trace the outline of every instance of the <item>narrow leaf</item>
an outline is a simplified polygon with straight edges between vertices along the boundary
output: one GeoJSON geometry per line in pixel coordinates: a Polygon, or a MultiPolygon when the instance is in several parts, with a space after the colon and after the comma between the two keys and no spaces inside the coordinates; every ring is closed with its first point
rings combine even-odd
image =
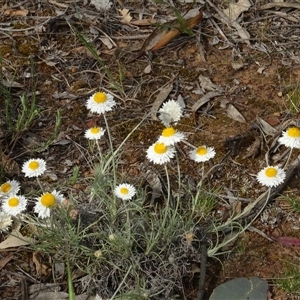
{"type": "MultiPolygon", "coordinates": [[[[180,26],[178,23],[176,26],[169,31],[156,43],[152,49],[152,51],[155,51],[165,46],[166,45],[181,34],[183,32],[180,30],[180,26]]],[[[204,11],[200,10],[199,14],[194,17],[184,21],[182,27],[186,29],[187,30],[194,28],[202,19],[203,17],[203,12],[204,11]]]]}

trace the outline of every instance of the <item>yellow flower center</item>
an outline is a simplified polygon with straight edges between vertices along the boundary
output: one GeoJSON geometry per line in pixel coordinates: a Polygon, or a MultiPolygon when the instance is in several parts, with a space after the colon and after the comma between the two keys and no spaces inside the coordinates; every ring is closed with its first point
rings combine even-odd
{"type": "Polygon", "coordinates": [[[206,147],[201,146],[197,148],[196,153],[198,155],[202,155],[200,156],[205,155],[207,154],[207,150],[206,147]]]}
{"type": "Polygon", "coordinates": [[[127,195],[129,191],[128,188],[124,187],[123,186],[120,190],[121,195],[122,194],[127,195]]]}
{"type": "Polygon", "coordinates": [[[265,174],[267,177],[275,177],[277,175],[278,171],[273,167],[270,167],[266,169],[265,174]]]}
{"type": "Polygon", "coordinates": [[[292,138],[299,138],[300,136],[300,129],[296,127],[292,127],[287,130],[287,135],[292,138]]]}
{"type": "Polygon", "coordinates": [[[97,104],[101,104],[106,102],[107,101],[107,97],[105,93],[101,92],[97,92],[94,96],[94,100],[97,104]]]}
{"type": "Polygon", "coordinates": [[[19,199],[15,197],[13,197],[8,200],[8,205],[11,207],[17,207],[19,204],[19,199]]]}
{"type": "Polygon", "coordinates": [[[90,129],[90,132],[93,134],[97,134],[102,130],[98,127],[94,127],[90,129]]]}
{"type": "Polygon", "coordinates": [[[41,200],[41,204],[46,207],[51,207],[55,205],[56,201],[54,195],[50,193],[44,193],[46,194],[42,195],[41,200]]]}
{"type": "Polygon", "coordinates": [[[33,161],[29,163],[29,167],[31,170],[35,170],[39,168],[39,163],[37,161],[33,161]]]}
{"type": "Polygon", "coordinates": [[[5,183],[3,184],[2,184],[0,188],[1,192],[6,193],[8,193],[11,189],[11,184],[9,183],[5,183]]]}
{"type": "Polygon", "coordinates": [[[159,154],[163,154],[166,153],[167,149],[167,146],[163,143],[157,143],[154,145],[154,149],[155,153],[159,154]]]}
{"type": "Polygon", "coordinates": [[[169,128],[165,128],[162,132],[162,136],[165,137],[169,137],[173,136],[176,132],[176,130],[172,127],[167,127],[169,128]]]}

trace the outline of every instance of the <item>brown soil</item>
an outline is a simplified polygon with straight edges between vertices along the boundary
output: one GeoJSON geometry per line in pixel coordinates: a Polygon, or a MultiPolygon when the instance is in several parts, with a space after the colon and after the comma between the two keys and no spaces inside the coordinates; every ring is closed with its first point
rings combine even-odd
{"type": "MultiPolygon", "coordinates": [[[[121,24],[115,9],[107,16],[94,10],[93,6],[84,6],[79,0],[78,9],[87,16],[81,20],[76,17],[76,10],[67,0],[65,4],[68,8],[63,17],[55,17],[60,6],[43,1],[38,4],[30,1],[21,6],[2,8],[1,27],[5,24],[11,29],[2,31],[0,50],[2,61],[2,78],[7,82],[18,82],[11,87],[11,114],[15,120],[20,110],[19,98],[23,93],[32,94],[34,84],[30,57],[33,62],[36,81],[37,101],[41,114],[33,126],[17,134],[11,134],[5,121],[5,98],[1,96],[0,122],[2,166],[1,181],[14,178],[28,184],[23,192],[31,191],[34,184],[20,176],[20,165],[33,154],[31,149],[38,148],[51,137],[55,127],[56,110],[60,109],[62,117],[59,135],[51,145],[37,154],[46,159],[57,177],[54,182],[50,177],[43,180],[43,184],[63,184],[71,175],[72,169],[67,159],[82,167],[79,174],[89,176],[89,170],[84,164],[84,159],[77,145],[88,145],[82,133],[93,124],[105,125],[103,121],[89,115],[84,103],[92,93],[104,87],[115,94],[118,105],[118,109],[107,116],[116,146],[122,140],[151,108],[160,89],[171,81],[174,87],[168,98],[176,99],[180,93],[186,103],[185,116],[177,128],[189,133],[189,142],[194,145],[205,144],[215,147],[217,154],[215,161],[220,162],[230,150],[230,157],[214,176],[211,188],[222,187],[221,194],[229,190],[235,195],[246,198],[256,198],[264,190],[255,182],[255,175],[265,164],[267,145],[263,144],[257,155],[251,155],[251,147],[259,133],[251,127],[259,116],[280,132],[287,120],[299,121],[297,112],[291,109],[291,102],[299,88],[300,76],[299,65],[289,57],[282,58],[279,52],[268,55],[242,43],[238,43],[226,49],[218,49],[220,44],[212,46],[213,30],[207,18],[202,21],[201,28],[204,33],[201,42],[206,61],[201,58],[196,37],[182,36],[155,53],[151,62],[145,55],[129,64],[125,63],[136,55],[132,52],[141,48],[144,39],[126,39],[132,36],[149,33],[154,29],[149,26],[143,27],[121,24]],[[199,75],[207,77],[216,85],[222,87],[224,91],[195,112],[190,107],[203,96],[195,93],[199,86],[199,75]],[[76,34],[77,30],[91,40],[112,77],[123,88],[118,90],[112,88],[103,68],[82,44],[76,34]],[[230,103],[246,118],[244,123],[233,120],[225,111],[230,103]],[[109,50],[100,38],[105,37],[104,32],[117,44],[109,50]],[[14,17],[13,12],[26,10],[28,14],[14,17]],[[236,70],[232,64],[238,62],[243,64],[236,70]],[[144,71],[148,65],[152,67],[150,74],[144,71]],[[34,27],[48,19],[42,28],[34,27]],[[35,29],[20,31],[29,27],[35,29]]],[[[220,262],[211,258],[208,263],[206,298],[218,284],[233,278],[257,276],[268,281],[271,288],[272,299],[300,299],[299,292],[289,294],[277,284],[276,279],[283,278],[287,262],[299,265],[299,247],[287,247],[268,240],[255,232],[246,232],[231,248],[229,254],[220,256],[220,262]]],[[[1,275],[1,299],[17,299],[20,295],[20,284],[27,274],[35,273],[31,254],[20,248],[0,252],[1,260],[13,254],[13,259],[3,267],[1,275]]],[[[132,176],[140,176],[140,164],[144,162],[146,148],[155,141],[162,126],[159,122],[148,119],[130,139],[122,157],[123,170],[132,176]]],[[[277,199],[268,208],[284,206],[273,229],[269,222],[263,223],[259,218],[253,226],[271,236],[290,236],[299,237],[300,216],[287,203],[277,199]]],[[[182,173],[194,178],[200,175],[192,162],[186,162],[183,144],[182,173]]],[[[298,172],[283,194],[293,198],[300,196],[298,172]]],[[[123,3],[117,0],[116,6],[121,9],[128,6],[133,9],[133,18],[138,17],[134,2],[123,3]]],[[[152,13],[172,14],[162,6],[147,6],[152,13]]],[[[196,285],[189,288],[189,299],[196,299],[196,285]]],[[[75,190],[83,187],[78,184],[71,187],[75,190]]],[[[1,242],[7,235],[1,234],[1,242]]],[[[270,159],[276,159],[274,152],[270,159]]]]}

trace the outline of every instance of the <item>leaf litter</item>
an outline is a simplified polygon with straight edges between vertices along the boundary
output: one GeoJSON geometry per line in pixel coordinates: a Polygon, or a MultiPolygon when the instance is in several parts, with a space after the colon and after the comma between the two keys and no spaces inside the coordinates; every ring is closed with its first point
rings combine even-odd
{"type": "MultiPolygon", "coordinates": [[[[289,35],[289,31],[284,32],[285,28],[289,29],[293,28],[289,22],[294,22],[291,18],[289,19],[282,15],[269,15],[265,10],[271,10],[275,7],[280,11],[273,10],[272,13],[284,12],[284,7],[299,9],[298,3],[272,3],[262,4],[257,8],[270,22],[270,31],[266,30],[266,34],[270,40],[276,36],[276,43],[267,43],[263,38],[258,46],[255,41],[250,41],[248,33],[250,32],[252,36],[256,36],[260,37],[256,30],[258,25],[262,26],[258,18],[256,7],[248,7],[247,1],[240,1],[235,4],[241,4],[246,3],[245,7],[229,7],[237,14],[234,18],[224,13],[225,4],[220,5],[215,1],[207,1],[207,7],[213,11],[214,15],[205,11],[204,15],[207,16],[196,26],[192,28],[196,31],[200,28],[207,35],[208,43],[204,42],[205,44],[206,57],[208,62],[207,69],[210,70],[203,75],[207,80],[208,84],[205,89],[204,79],[202,89],[209,91],[203,97],[202,102],[190,95],[186,86],[194,84],[191,77],[180,75],[180,72],[170,72],[173,74],[179,74],[180,84],[180,95],[184,97],[187,108],[196,111],[203,105],[215,97],[214,101],[214,105],[211,109],[216,117],[214,120],[200,113],[196,122],[201,122],[205,129],[202,136],[198,132],[193,132],[193,137],[195,141],[212,140],[218,141],[220,152],[224,151],[221,141],[225,138],[231,136],[235,136],[243,131],[248,130],[249,122],[253,121],[256,116],[260,116],[259,122],[262,129],[265,134],[273,135],[280,130],[284,119],[291,117],[284,113],[284,108],[279,106],[273,108],[274,103],[279,103],[282,99],[276,98],[278,82],[277,77],[279,75],[281,84],[293,77],[297,79],[299,75],[296,71],[292,71],[293,75],[291,77],[290,70],[285,66],[288,62],[290,66],[295,62],[299,62],[299,53],[297,49],[292,50],[288,48],[287,39],[282,37],[289,37],[292,44],[293,42],[293,36],[289,35]],[[265,62],[264,55],[259,62],[259,56],[267,52],[276,54],[279,49],[280,55],[274,59],[280,66],[280,71],[271,67],[268,74],[255,74],[257,68],[252,73],[253,63],[242,59],[250,54],[260,54],[251,56],[255,61],[254,66],[257,66],[261,62],[265,62]],[[240,90],[236,93],[225,94],[227,103],[224,108],[219,106],[220,100],[228,86],[234,84],[230,81],[232,77],[236,78],[246,86],[247,90],[240,90]],[[232,72],[229,67],[224,70],[220,60],[230,65],[233,60],[233,56],[237,56],[242,60],[241,67],[237,68],[232,72]],[[279,122],[271,128],[261,121],[271,116],[276,116],[279,122]],[[226,108],[231,105],[237,110],[233,119],[231,115],[224,120],[224,114],[226,108]],[[241,40],[251,46],[248,48],[238,47],[241,40]],[[219,59],[214,59],[210,53],[216,51],[215,53],[221,50],[219,53],[219,59]],[[227,87],[222,91],[218,91],[214,85],[227,87]],[[234,118],[242,120],[240,126],[236,126],[234,118]],[[218,42],[213,46],[212,40],[215,39],[213,35],[217,35],[218,42]],[[222,50],[223,45],[228,48],[229,46],[230,51],[222,50]],[[282,30],[283,34],[279,35],[276,32],[282,30]],[[236,108],[248,107],[240,111],[236,108]],[[276,100],[272,103],[272,97],[276,100]],[[264,106],[260,103],[264,101],[264,106]]],[[[65,116],[66,124],[66,131],[68,127],[72,128],[74,121],[79,119],[83,115],[82,111],[76,112],[77,106],[75,101],[80,101],[92,87],[96,87],[104,78],[95,75],[100,70],[92,67],[96,65],[93,57],[84,52],[80,53],[66,47],[63,52],[54,52],[50,55],[44,50],[40,53],[45,59],[49,68],[45,68],[46,79],[51,78],[51,85],[52,89],[45,90],[45,93],[40,96],[43,101],[43,106],[50,107],[53,100],[51,94],[59,106],[65,98],[71,101],[72,107],[65,116]],[[83,80],[87,84],[77,89],[75,93],[70,90],[70,86],[78,76],[82,76],[83,80]],[[50,101],[47,99],[50,94],[50,101]],[[89,77],[84,75],[89,73],[89,77]],[[72,62],[68,63],[69,58],[72,62]]],[[[199,58],[197,54],[188,52],[191,48],[194,50],[198,48],[190,45],[190,41],[184,40],[183,47],[184,51],[174,49],[170,39],[166,38],[163,42],[167,49],[166,54],[162,48],[155,54],[158,61],[151,64],[151,72],[146,72],[145,76],[153,76],[149,79],[149,83],[156,76],[157,77],[167,69],[168,64],[178,68],[176,64],[178,57],[177,52],[186,65],[189,72],[198,74],[192,78],[197,78],[199,71],[198,66],[203,63],[199,58]],[[159,64],[163,65],[162,69],[159,64]]],[[[134,37],[136,32],[131,31],[127,24],[120,24],[115,20],[120,20],[120,16],[116,11],[112,13],[108,8],[105,13],[111,14],[110,24],[104,24],[111,40],[116,42],[117,47],[122,47],[126,42],[126,38],[134,37]],[[114,36],[120,38],[122,39],[114,39],[114,36]]],[[[50,4],[63,8],[71,8],[66,13],[75,13],[71,6],[53,1],[48,1],[48,8],[52,15],[51,17],[47,17],[47,21],[38,23],[38,25],[32,21],[31,16],[25,15],[29,28],[19,30],[21,34],[25,29],[31,36],[39,25],[47,26],[48,21],[57,17],[58,10],[53,8],[50,4]]],[[[62,36],[65,45],[66,32],[69,32],[69,27],[58,26],[48,37],[50,45],[52,44],[53,49],[61,47],[59,40],[62,36]],[[53,43],[56,38],[59,42],[53,43]]],[[[110,47],[108,43],[103,42],[104,37],[100,36],[100,32],[92,31],[90,38],[97,42],[98,37],[104,44],[97,44],[97,53],[103,56],[109,66],[113,66],[112,61],[113,56],[109,52],[105,52],[101,45],[105,47],[110,47]]],[[[156,100],[155,107],[151,109],[154,115],[163,102],[168,98],[174,87],[169,86],[161,90],[162,94],[156,100]]],[[[237,269],[242,270],[249,270],[247,275],[251,275],[251,266],[247,265],[247,260],[243,263],[242,258],[235,265],[235,272],[232,276],[239,276],[243,275],[241,271],[237,275],[237,269]],[[240,262],[240,268],[237,267],[240,262]]],[[[67,144],[61,143],[53,146],[49,151],[55,152],[59,152],[60,156],[69,154],[69,148],[67,144]]],[[[6,150],[4,146],[3,155],[5,161],[11,160],[16,163],[21,163],[18,159],[15,161],[14,156],[21,155],[13,149],[6,150]]],[[[77,12],[83,15],[94,15],[93,7],[86,6],[84,11],[83,7],[77,6],[77,12]]],[[[147,24],[148,20],[153,20],[152,16],[156,14],[158,10],[154,12],[155,6],[144,7],[148,17],[143,24],[147,24]]],[[[152,173],[154,180],[149,182],[153,190],[157,189],[158,196],[161,191],[158,178],[152,173]]],[[[137,18],[138,14],[138,8],[131,7],[130,10],[131,23],[141,21],[137,18]]],[[[233,177],[228,185],[235,196],[236,191],[242,192],[233,177]]],[[[11,32],[18,34],[18,29],[11,28],[8,22],[1,24],[3,32],[11,32]]],[[[299,242],[287,235],[282,237],[282,243],[286,245],[299,242]]],[[[129,81],[138,78],[130,75],[124,83],[131,87],[125,91],[130,95],[133,84],[129,81]]],[[[274,273],[267,273],[267,269],[260,268],[260,275],[266,278],[274,277],[274,273]]],[[[150,89],[150,93],[159,89],[162,81],[156,85],[150,83],[146,87],[150,89]]],[[[148,99],[149,93],[145,92],[145,86],[141,83],[138,95],[143,99],[142,91],[148,99]]],[[[255,236],[251,238],[251,233],[247,251],[251,251],[251,248],[256,240],[255,236]]],[[[267,243],[267,247],[271,248],[273,252],[277,249],[278,255],[282,255],[276,245],[272,244],[271,247],[267,243]]],[[[287,12],[286,15],[294,18],[299,17],[294,9],[292,12],[287,12]]],[[[244,138],[238,143],[242,150],[247,148],[248,144],[243,142],[244,138]]],[[[24,70],[24,66],[16,61],[16,69],[24,70]]],[[[240,157],[233,157],[232,162],[241,164],[240,157]]],[[[177,36],[177,33],[172,35],[177,41],[181,38],[187,38],[183,35],[177,36]]],[[[255,258],[252,252],[248,252],[243,256],[255,258]]],[[[299,38],[299,32],[295,28],[292,33],[299,38]]],[[[16,78],[12,82],[26,82],[26,77],[20,81],[16,78]]],[[[289,230],[288,224],[284,223],[283,226],[285,230],[289,230]]],[[[266,247],[262,244],[261,251],[267,251],[266,247]]],[[[153,48],[159,40],[159,38],[149,49],[153,48]]],[[[221,176],[230,176],[223,172],[221,172],[221,176]]],[[[146,33],[154,29],[149,27],[146,33]]],[[[138,42],[139,50],[143,46],[138,42]]],[[[23,84],[15,87],[16,88],[24,87],[23,84]]],[[[100,1],[93,1],[93,4],[102,2],[100,1]]],[[[82,131],[84,127],[83,125],[78,131],[82,131]]],[[[18,96],[18,91],[12,90],[18,96]]],[[[255,246],[259,246],[259,238],[258,241],[255,246]]],[[[225,170],[230,174],[229,168],[225,170]]],[[[144,32],[140,31],[141,34],[145,36],[144,32]]],[[[39,71],[43,74],[42,67],[39,71]]],[[[25,4],[27,10],[29,4],[25,4]]],[[[34,11],[31,7],[28,11],[34,11]]],[[[41,61],[40,67],[43,65],[43,61],[41,61]]],[[[143,65],[142,71],[145,69],[145,65],[143,65]]],[[[139,61],[142,65],[144,60],[139,61]]],[[[239,180],[242,181],[242,174],[239,180]]],[[[11,70],[13,75],[15,70],[11,70]]],[[[74,136],[78,137],[78,132],[74,136]]],[[[12,40],[8,38],[8,42],[12,40]]],[[[8,56],[4,56],[6,60],[8,56]]],[[[165,80],[162,84],[166,84],[165,80]]]]}

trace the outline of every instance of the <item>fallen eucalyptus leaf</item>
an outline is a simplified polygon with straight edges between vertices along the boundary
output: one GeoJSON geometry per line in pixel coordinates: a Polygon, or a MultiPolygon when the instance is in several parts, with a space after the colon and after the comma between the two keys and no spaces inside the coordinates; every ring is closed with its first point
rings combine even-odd
{"type": "Polygon", "coordinates": [[[229,104],[226,111],[228,117],[229,117],[234,120],[242,123],[246,123],[246,120],[242,114],[238,111],[234,105],[230,104],[229,104]]]}
{"type": "Polygon", "coordinates": [[[111,4],[110,0],[91,0],[90,4],[94,5],[96,9],[100,11],[101,10],[106,10],[110,9],[111,5],[112,7],[112,2],[111,4]]]}
{"type": "Polygon", "coordinates": [[[13,247],[17,247],[31,244],[34,241],[30,238],[22,235],[19,230],[20,228],[20,226],[18,226],[18,228],[12,230],[12,231],[4,241],[0,243],[0,249],[5,249],[13,247]]]}
{"type": "Polygon", "coordinates": [[[258,123],[262,131],[267,135],[274,136],[277,132],[278,131],[274,128],[264,120],[263,119],[258,117],[257,120],[258,123]]]}
{"type": "Polygon", "coordinates": [[[213,91],[214,92],[209,92],[201,98],[195,103],[194,104],[191,109],[192,109],[193,112],[195,112],[203,105],[209,101],[213,98],[217,96],[220,96],[221,94],[221,93],[213,91]]]}
{"type": "MultiPolygon", "coordinates": [[[[181,34],[182,32],[179,24],[178,23],[175,27],[170,30],[153,46],[152,50],[155,51],[165,46],[166,45],[181,34]]],[[[191,18],[184,21],[182,27],[187,30],[194,28],[197,24],[199,24],[203,17],[203,10],[200,10],[199,14],[194,17],[191,18]]]]}
{"type": "Polygon", "coordinates": [[[213,83],[212,82],[209,78],[202,75],[200,75],[198,79],[199,79],[200,85],[203,90],[216,91],[220,92],[220,93],[224,91],[223,87],[220,86],[213,83]]]}
{"type": "Polygon", "coordinates": [[[251,3],[247,0],[240,0],[236,3],[230,2],[229,5],[230,6],[226,9],[224,9],[224,12],[230,20],[232,22],[236,21],[240,15],[241,14],[246,11],[251,7],[251,3]]]}
{"type": "Polygon", "coordinates": [[[151,108],[151,115],[152,119],[157,121],[158,120],[157,116],[157,112],[159,108],[165,100],[166,100],[173,88],[173,83],[171,83],[162,88],[158,95],[157,95],[156,99],[151,108]]]}

